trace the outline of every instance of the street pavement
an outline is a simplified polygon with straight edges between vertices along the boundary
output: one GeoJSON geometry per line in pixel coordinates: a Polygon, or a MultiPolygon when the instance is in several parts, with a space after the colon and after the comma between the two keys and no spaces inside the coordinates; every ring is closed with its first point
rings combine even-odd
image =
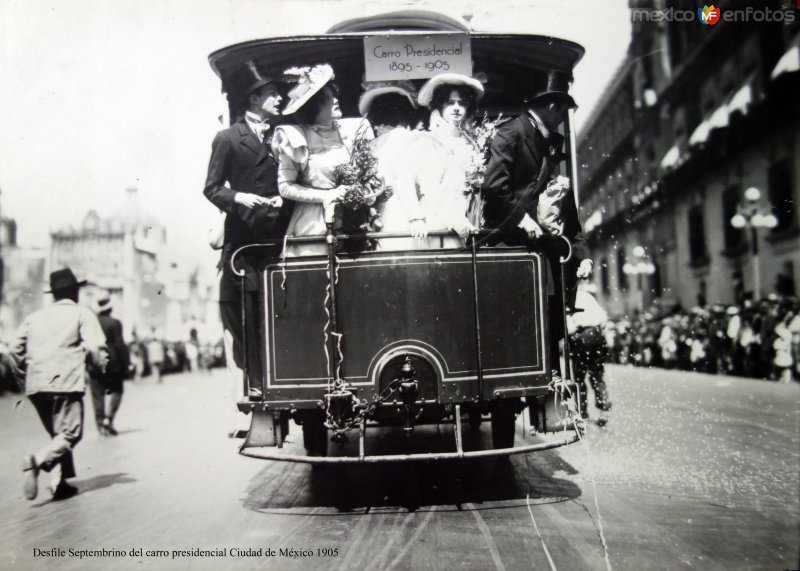
{"type": "MultiPolygon", "coordinates": [[[[466,569],[471,570],[580,569],[795,569],[799,567],[800,485],[800,382],[787,385],[736,378],[614,366],[606,371],[614,407],[608,426],[588,425],[585,441],[553,450],[501,460],[324,467],[251,459],[236,454],[239,441],[225,437],[231,423],[223,371],[166,376],[162,385],[147,379],[127,384],[114,438],[98,436],[89,406],[84,437],[76,450],[78,496],[61,502],[48,501],[44,492],[30,503],[21,495],[21,457],[42,445],[47,437],[31,405],[15,395],[0,396],[0,432],[4,442],[0,472],[0,569],[466,569]]],[[[450,427],[420,429],[412,438],[422,443],[450,442],[450,427]]],[[[288,451],[299,451],[303,439],[299,428],[292,426],[288,451]]],[[[490,437],[486,422],[471,442],[484,445],[490,437]]],[[[518,421],[518,442],[532,442],[522,418],[518,421]]],[[[390,434],[380,433],[382,448],[396,445],[390,434]]]]}

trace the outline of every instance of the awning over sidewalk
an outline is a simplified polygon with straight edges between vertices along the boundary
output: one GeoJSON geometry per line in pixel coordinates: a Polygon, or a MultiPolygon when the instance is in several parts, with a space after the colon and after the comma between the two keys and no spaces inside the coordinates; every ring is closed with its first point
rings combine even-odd
{"type": "Polygon", "coordinates": [[[800,71],[800,35],[794,41],[792,46],[784,53],[770,74],[770,79],[774,80],[783,74],[792,73],[800,71]]]}
{"type": "Polygon", "coordinates": [[[728,104],[723,104],[712,113],[709,118],[702,122],[698,126],[689,138],[689,144],[693,146],[705,143],[707,141],[711,131],[715,129],[724,128],[729,125],[729,113],[728,104]]]}
{"type": "Polygon", "coordinates": [[[742,115],[746,115],[753,100],[753,90],[750,83],[748,83],[737,91],[731,98],[730,102],[728,104],[728,109],[729,115],[739,111],[742,115]]]}
{"type": "Polygon", "coordinates": [[[676,166],[679,160],[680,156],[680,150],[677,144],[669,149],[662,159],[660,163],[660,168],[663,170],[668,170],[676,166]]]}

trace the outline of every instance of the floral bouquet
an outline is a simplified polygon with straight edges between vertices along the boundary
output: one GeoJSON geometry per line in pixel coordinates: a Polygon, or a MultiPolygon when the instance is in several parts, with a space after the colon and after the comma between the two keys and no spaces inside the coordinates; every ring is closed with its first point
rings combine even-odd
{"type": "Polygon", "coordinates": [[[471,145],[472,149],[466,168],[466,185],[464,192],[469,196],[468,219],[477,227],[482,227],[482,204],[480,193],[484,178],[492,140],[499,126],[506,121],[501,114],[494,120],[490,120],[487,114],[483,114],[482,120],[465,123],[461,130],[462,134],[471,145]]]}
{"type": "Polygon", "coordinates": [[[379,213],[375,205],[379,202],[385,202],[392,194],[391,189],[377,173],[377,159],[372,152],[369,145],[370,141],[365,138],[357,138],[354,142],[349,162],[336,166],[334,172],[334,177],[337,185],[343,185],[349,187],[341,203],[344,207],[342,215],[342,230],[348,233],[362,233],[379,231],[382,227],[379,213]]]}

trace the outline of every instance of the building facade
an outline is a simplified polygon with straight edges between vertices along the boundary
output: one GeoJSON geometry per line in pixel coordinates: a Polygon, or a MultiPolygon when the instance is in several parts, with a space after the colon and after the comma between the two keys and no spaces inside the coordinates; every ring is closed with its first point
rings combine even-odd
{"type": "MultiPolygon", "coordinates": [[[[80,279],[88,279],[96,288],[110,293],[117,317],[122,321],[128,334],[135,332],[139,337],[151,335],[152,331],[163,332],[166,322],[167,305],[163,282],[160,277],[159,255],[166,241],[165,229],[159,223],[139,207],[136,188],[128,188],[125,205],[112,216],[104,218],[94,211],[89,211],[79,227],[67,226],[51,232],[50,269],[70,267],[80,279]]],[[[93,296],[90,288],[87,298],[93,296]]]]}
{"type": "Polygon", "coordinates": [[[757,13],[748,2],[728,2],[722,7],[723,16],[714,26],[700,22],[696,3],[684,1],[631,0],[632,38],[628,54],[578,137],[580,210],[593,252],[597,293],[613,315],[627,314],[656,305],[730,304],[775,293],[797,295],[794,285],[800,275],[800,97],[800,64],[800,11],[792,4],[760,2],[757,13]],[[737,213],[749,214],[744,228],[731,223],[737,213]],[[692,22],[674,15],[696,14],[692,22]]]}

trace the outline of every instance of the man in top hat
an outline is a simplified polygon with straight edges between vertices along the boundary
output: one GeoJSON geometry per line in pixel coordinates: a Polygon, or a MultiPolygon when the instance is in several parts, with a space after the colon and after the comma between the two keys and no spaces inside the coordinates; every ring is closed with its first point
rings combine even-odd
{"type": "MultiPolygon", "coordinates": [[[[266,76],[252,60],[234,75],[229,82],[229,96],[234,98],[237,90],[241,93],[242,116],[229,128],[219,132],[213,142],[204,194],[218,208],[226,213],[224,240],[219,266],[222,271],[219,297],[222,322],[226,335],[228,355],[232,353],[236,368],[249,370],[252,380],[260,378],[261,363],[256,334],[256,319],[248,319],[248,363],[245,364],[244,338],[241,308],[241,284],[230,268],[231,255],[241,246],[269,239],[280,240],[285,233],[291,212],[291,201],[284,204],[278,192],[277,179],[277,163],[270,144],[274,121],[281,115],[282,96],[278,90],[278,78],[266,76]]],[[[257,280],[254,266],[266,251],[260,248],[237,258],[238,267],[245,270],[247,316],[257,316],[257,280]]],[[[241,395],[241,374],[235,382],[241,395]]],[[[251,383],[251,391],[257,391],[257,383],[251,383]]]]}
{"type": "Polygon", "coordinates": [[[103,372],[108,358],[103,331],[94,313],[88,308],[78,305],[79,291],[86,281],[78,281],[70,269],[66,268],[50,273],[50,287],[55,303],[28,316],[19,327],[11,355],[19,381],[36,410],[45,428],[52,438],[49,444],[34,454],[26,456],[23,463],[25,497],[30,500],[36,499],[38,488],[37,476],[40,470],[51,472],[51,491],[54,499],[64,499],[75,494],[78,490],[65,481],[75,476],[72,451],[83,435],[83,398],[87,377],[87,366],[95,371],[103,372]]]}
{"type": "Polygon", "coordinates": [[[128,349],[124,339],[122,325],[119,320],[111,316],[112,306],[110,297],[106,294],[97,301],[97,317],[105,335],[108,352],[108,361],[105,372],[101,374],[92,374],[90,382],[92,400],[98,432],[105,436],[114,436],[118,434],[113,424],[114,417],[120,405],[123,392],[123,385],[129,369],[130,361],[128,349]]]}
{"type": "Polygon", "coordinates": [[[578,107],[567,91],[569,77],[555,71],[547,74],[547,87],[526,100],[528,110],[499,128],[492,141],[482,189],[485,202],[484,214],[487,227],[499,229],[511,237],[504,242],[523,244],[536,240],[545,247],[550,266],[548,286],[551,336],[551,365],[558,363],[558,341],[564,334],[559,257],[566,257],[565,244],[558,236],[563,236],[571,240],[572,256],[565,268],[565,283],[568,307],[573,307],[577,278],[587,278],[592,272],[592,263],[578,217],[576,200],[572,187],[564,176],[555,178],[559,164],[564,157],[562,150],[564,139],[556,130],[566,118],[567,111],[578,107]],[[543,216],[539,202],[555,192],[561,194],[561,202],[543,216]]]}

